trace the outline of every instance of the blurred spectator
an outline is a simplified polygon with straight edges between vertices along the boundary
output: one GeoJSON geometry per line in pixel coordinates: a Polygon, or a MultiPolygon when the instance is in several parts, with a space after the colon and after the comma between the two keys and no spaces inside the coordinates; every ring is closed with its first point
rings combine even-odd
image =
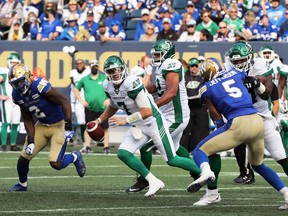
{"type": "Polygon", "coordinates": [[[50,1],[47,1],[44,8],[44,12],[39,15],[40,23],[44,23],[43,22],[45,19],[47,22],[48,16],[48,12],[55,11],[52,13],[56,14],[54,15],[57,20],[61,20],[62,18],[62,12],[61,15],[57,9],[57,5],[54,2],[49,0],[50,1]]]}
{"type": "Polygon", "coordinates": [[[245,22],[242,31],[245,38],[245,39],[250,41],[257,40],[258,27],[258,23],[256,19],[255,13],[252,11],[247,11],[244,16],[245,22]]]}
{"type": "Polygon", "coordinates": [[[281,24],[285,22],[285,11],[286,11],[284,7],[280,4],[280,0],[271,0],[271,8],[267,10],[267,15],[271,24],[277,26],[275,27],[280,28],[281,24]]]}
{"type": "Polygon", "coordinates": [[[217,24],[224,19],[225,13],[225,12],[220,1],[218,0],[208,0],[208,2],[204,5],[204,9],[210,12],[210,16],[211,20],[212,20],[217,24]]]}
{"type": "Polygon", "coordinates": [[[127,10],[128,8],[129,12],[133,12],[131,11],[136,10],[146,8],[146,3],[145,5],[146,0],[126,0],[127,10]]]}
{"type": "Polygon", "coordinates": [[[26,38],[28,34],[29,32],[31,40],[36,40],[36,37],[38,32],[40,28],[40,20],[36,17],[38,17],[38,10],[35,8],[34,7],[35,10],[32,9],[28,14],[27,20],[23,25],[22,27],[24,32],[24,38],[26,38]]]}
{"type": "Polygon", "coordinates": [[[99,22],[104,12],[105,8],[105,7],[101,2],[101,0],[94,0],[93,13],[94,11],[94,20],[97,24],[99,22]]]}
{"type": "Polygon", "coordinates": [[[88,10],[87,12],[87,16],[86,21],[81,25],[84,26],[85,29],[88,30],[88,31],[91,36],[94,35],[95,35],[95,34],[98,29],[98,23],[94,22],[94,14],[92,10],[88,10]]]}
{"type": "Polygon", "coordinates": [[[175,16],[175,14],[171,13],[170,8],[166,6],[167,7],[162,7],[158,10],[159,16],[158,26],[159,32],[163,30],[163,27],[162,22],[164,18],[169,18],[171,21],[171,29],[177,31],[179,31],[181,26],[181,20],[179,16],[175,16]]]}
{"type": "Polygon", "coordinates": [[[225,21],[221,21],[219,24],[219,31],[215,34],[217,35],[214,35],[213,41],[216,42],[234,42],[236,40],[234,32],[233,32],[228,29],[228,26],[226,22],[225,21]]]}
{"type": "Polygon", "coordinates": [[[260,41],[276,41],[277,39],[277,28],[276,26],[269,23],[270,22],[268,16],[264,15],[261,18],[260,22],[258,26],[258,33],[257,40],[260,41]]]}
{"type": "Polygon", "coordinates": [[[200,14],[198,10],[199,9],[196,9],[194,4],[193,1],[189,0],[191,1],[188,1],[186,6],[186,10],[182,15],[182,25],[184,21],[185,22],[187,18],[187,15],[190,15],[192,19],[196,21],[197,22],[201,21],[200,20],[200,14]],[[186,17],[186,19],[183,18],[186,17]]]}
{"type": "Polygon", "coordinates": [[[169,0],[148,0],[146,1],[147,7],[150,10],[151,14],[150,12],[150,17],[154,19],[157,18],[158,14],[158,10],[162,7],[166,7],[172,4],[171,3],[169,0]]]}
{"type": "MultiPolygon", "coordinates": [[[[15,0],[7,0],[1,4],[0,7],[0,31],[4,32],[9,30],[12,25],[13,21],[20,20],[23,16],[23,11],[22,4],[19,2],[15,0]]],[[[5,34],[3,39],[7,39],[7,34],[5,34]]]]}
{"type": "Polygon", "coordinates": [[[52,8],[46,8],[47,19],[43,20],[43,21],[40,28],[36,38],[38,40],[54,40],[59,36],[60,32],[62,32],[63,29],[61,21],[58,19],[56,19],[56,11],[52,8]]]}
{"type": "Polygon", "coordinates": [[[94,35],[92,35],[96,41],[100,41],[101,39],[101,37],[109,37],[109,29],[106,25],[105,22],[101,21],[98,24],[98,29],[94,35]]]}
{"type": "Polygon", "coordinates": [[[178,60],[180,61],[183,67],[184,71],[185,74],[188,70],[188,65],[186,61],[184,59],[180,58],[178,60]]]}
{"type": "Polygon", "coordinates": [[[106,6],[102,16],[101,19],[102,20],[106,23],[107,26],[111,26],[110,25],[113,20],[117,20],[118,21],[121,23],[122,27],[124,27],[124,24],[122,15],[119,13],[117,11],[115,7],[112,3],[108,3],[106,6]]]}
{"type": "Polygon", "coordinates": [[[68,4],[68,9],[63,10],[62,18],[65,22],[71,14],[77,15],[76,16],[79,20],[81,13],[81,11],[79,6],[76,0],[70,0],[68,4]]]}
{"type": "Polygon", "coordinates": [[[109,41],[124,41],[126,38],[126,34],[122,27],[120,22],[116,20],[113,20],[110,25],[109,28],[109,35],[108,37],[104,36],[101,36],[101,40],[102,42],[109,41]]]}
{"type": "MultiPolygon", "coordinates": [[[[42,14],[44,10],[44,7],[45,1],[41,0],[25,0],[24,6],[23,7],[24,17],[26,18],[28,17],[28,13],[26,17],[25,16],[25,11],[27,8],[28,6],[29,8],[32,7],[38,10],[38,15],[42,14]]],[[[28,9],[27,13],[29,11],[28,9]]]]}
{"type": "Polygon", "coordinates": [[[217,24],[213,21],[211,20],[209,16],[209,12],[205,10],[204,9],[201,13],[201,16],[202,22],[200,23],[196,26],[196,30],[200,32],[203,29],[207,29],[213,37],[216,34],[219,28],[217,24]]]}
{"type": "Polygon", "coordinates": [[[172,26],[171,20],[168,18],[164,18],[162,22],[163,28],[163,30],[159,32],[157,36],[157,40],[162,39],[166,39],[172,41],[173,41],[177,40],[179,36],[178,36],[177,32],[171,29],[171,24],[172,26]]]}
{"type": "Polygon", "coordinates": [[[200,32],[200,41],[213,41],[213,37],[210,32],[206,29],[202,29],[200,32]]]}
{"type": "Polygon", "coordinates": [[[280,27],[280,29],[278,33],[278,37],[279,41],[283,41],[288,42],[288,10],[287,8],[285,14],[286,20],[280,27]]]}
{"type": "Polygon", "coordinates": [[[22,27],[21,22],[19,20],[15,20],[12,25],[9,31],[8,36],[8,41],[15,41],[20,40],[20,42],[23,38],[24,33],[22,27]]]}
{"type": "Polygon", "coordinates": [[[139,41],[148,41],[155,42],[157,38],[157,34],[155,34],[155,28],[154,24],[150,23],[148,23],[147,25],[146,23],[145,32],[145,33],[140,35],[139,41]]]}
{"type": "Polygon", "coordinates": [[[202,11],[204,7],[204,3],[203,2],[205,1],[201,0],[192,0],[192,2],[193,2],[196,9],[198,9],[199,13],[200,12],[202,11]]]}
{"type": "Polygon", "coordinates": [[[117,11],[120,10],[126,10],[127,6],[126,4],[126,0],[107,0],[105,1],[107,5],[109,2],[113,4],[113,6],[114,4],[117,11]]]}
{"type": "MultiPolygon", "coordinates": [[[[89,11],[93,11],[93,15],[94,13],[93,9],[94,7],[94,1],[92,0],[88,0],[86,3],[86,8],[83,9],[85,10],[81,10],[80,16],[78,20],[78,24],[82,25],[87,19],[87,12],[89,11]]],[[[94,17],[93,18],[94,20],[94,17]]]]}
{"type": "Polygon", "coordinates": [[[71,15],[66,19],[67,25],[63,30],[57,39],[58,40],[78,41],[88,41],[91,35],[90,34],[88,30],[83,26],[78,26],[77,22],[78,20],[78,18],[76,14],[69,14],[71,15]]]}
{"type": "Polygon", "coordinates": [[[259,21],[261,16],[263,15],[263,12],[261,4],[257,1],[254,1],[252,5],[252,11],[254,12],[256,20],[259,21]]]}
{"type": "Polygon", "coordinates": [[[187,31],[184,31],[180,36],[178,40],[180,42],[198,42],[200,41],[200,37],[199,32],[197,32],[195,31],[196,27],[196,21],[194,20],[188,20],[187,25],[187,31]]]}
{"type": "MultiPolygon", "coordinates": [[[[145,27],[149,24],[153,24],[153,33],[158,32],[155,28],[156,22],[155,20],[150,18],[150,11],[146,8],[145,8],[141,10],[141,12],[142,20],[137,24],[136,31],[135,35],[134,40],[137,41],[139,40],[141,35],[146,33],[147,28],[145,27]]],[[[158,31],[158,28],[157,29],[158,31]]]]}
{"type": "Polygon", "coordinates": [[[247,10],[251,10],[252,6],[252,1],[256,2],[253,0],[248,1],[244,0],[232,0],[231,2],[230,0],[229,8],[231,4],[232,5],[237,5],[238,10],[237,13],[238,18],[242,19],[244,16],[247,10]]]}
{"type": "Polygon", "coordinates": [[[234,31],[236,35],[237,33],[238,35],[242,32],[243,24],[243,20],[241,19],[237,16],[238,8],[237,4],[231,4],[229,8],[229,9],[228,13],[229,17],[224,19],[224,20],[228,25],[229,30],[234,31]]]}

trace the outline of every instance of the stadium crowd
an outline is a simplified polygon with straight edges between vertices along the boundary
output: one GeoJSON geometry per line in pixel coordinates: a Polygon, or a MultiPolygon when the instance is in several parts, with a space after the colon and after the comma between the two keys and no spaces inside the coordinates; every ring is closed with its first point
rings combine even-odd
{"type": "Polygon", "coordinates": [[[240,40],[253,41],[288,41],[288,0],[191,0],[71,0],[0,0],[0,40],[57,40],[80,41],[122,41],[126,40],[147,41],[155,41],[159,39],[166,39],[185,42],[214,41],[226,41],[231,42],[240,40]]]}

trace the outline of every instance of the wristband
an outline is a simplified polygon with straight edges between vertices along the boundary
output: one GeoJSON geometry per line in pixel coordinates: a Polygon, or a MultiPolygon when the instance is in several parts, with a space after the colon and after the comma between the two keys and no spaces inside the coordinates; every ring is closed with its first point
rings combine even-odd
{"type": "Polygon", "coordinates": [[[221,119],[214,121],[214,126],[215,124],[216,128],[220,128],[221,127],[225,124],[223,120],[224,119],[221,119]]]}
{"type": "Polygon", "coordinates": [[[66,120],[65,123],[65,130],[67,131],[71,131],[72,129],[72,124],[71,120],[66,120]]]}
{"type": "Polygon", "coordinates": [[[127,117],[126,120],[128,123],[132,123],[138,121],[139,120],[143,120],[143,119],[140,113],[138,112],[136,112],[132,114],[127,117]]]}
{"type": "Polygon", "coordinates": [[[29,144],[34,143],[34,138],[28,135],[27,140],[28,145],[29,144]]]}
{"type": "Polygon", "coordinates": [[[102,122],[103,121],[99,118],[97,118],[97,120],[99,123],[100,125],[102,122]]]}
{"type": "Polygon", "coordinates": [[[256,91],[259,95],[262,95],[265,91],[266,89],[265,84],[264,86],[261,82],[260,85],[261,86],[257,88],[256,91]]]}

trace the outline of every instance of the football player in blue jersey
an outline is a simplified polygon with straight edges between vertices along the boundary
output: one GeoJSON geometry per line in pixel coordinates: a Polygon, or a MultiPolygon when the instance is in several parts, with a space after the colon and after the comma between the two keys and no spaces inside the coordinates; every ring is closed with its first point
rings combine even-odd
{"type": "Polygon", "coordinates": [[[85,175],[86,169],[81,153],[78,150],[70,154],[65,154],[67,143],[74,133],[72,130],[71,115],[71,108],[70,103],[62,94],[52,87],[50,83],[42,77],[38,77],[32,80],[32,75],[30,70],[26,65],[19,63],[11,68],[8,75],[9,77],[9,82],[13,89],[12,96],[15,103],[20,106],[21,112],[24,122],[25,128],[27,132],[27,138],[17,163],[17,168],[19,179],[19,183],[10,188],[9,192],[20,191],[27,191],[28,187],[27,182],[28,178],[29,164],[30,160],[35,157],[50,141],[51,145],[48,159],[52,168],[60,170],[68,166],[69,164],[74,163],[78,174],[81,178],[85,175]],[[37,121],[34,125],[33,115],[37,121]]]}
{"type": "Polygon", "coordinates": [[[264,126],[263,117],[257,114],[257,110],[253,106],[251,97],[248,91],[244,85],[248,85],[260,94],[265,92],[266,88],[258,79],[251,77],[245,77],[246,73],[241,72],[233,68],[226,72],[223,63],[218,60],[213,58],[209,58],[201,65],[200,73],[206,82],[200,89],[201,99],[207,104],[211,118],[218,125],[218,129],[213,132],[200,142],[192,153],[195,161],[201,169],[201,176],[189,185],[187,189],[190,193],[196,191],[208,182],[215,180],[215,174],[211,171],[209,163],[208,156],[212,155],[218,152],[229,150],[243,143],[246,143],[249,151],[248,155],[249,161],[255,171],[259,174],[273,187],[284,196],[285,202],[284,206],[279,207],[286,210],[288,206],[288,189],[277,174],[263,163],[264,153],[264,126]],[[223,122],[222,115],[227,119],[227,123],[223,122]]]}

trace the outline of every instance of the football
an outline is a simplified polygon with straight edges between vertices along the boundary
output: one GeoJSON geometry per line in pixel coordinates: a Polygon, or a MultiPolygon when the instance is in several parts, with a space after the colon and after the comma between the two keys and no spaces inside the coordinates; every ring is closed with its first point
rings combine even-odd
{"type": "Polygon", "coordinates": [[[91,121],[86,124],[86,129],[89,135],[94,141],[101,142],[104,140],[104,132],[103,128],[94,121],[91,121]]]}

